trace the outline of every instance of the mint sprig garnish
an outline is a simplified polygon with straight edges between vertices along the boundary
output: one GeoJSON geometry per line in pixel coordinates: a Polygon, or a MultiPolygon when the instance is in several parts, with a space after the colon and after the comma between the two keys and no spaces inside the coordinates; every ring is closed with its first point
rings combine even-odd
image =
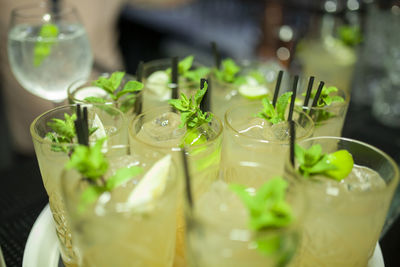
{"type": "MultiPolygon", "coordinates": [[[[189,55],[178,62],[178,72],[179,76],[183,77],[190,81],[197,82],[202,78],[206,77],[209,73],[210,69],[206,67],[199,67],[191,70],[193,63],[194,59],[194,55],[189,55]]],[[[169,74],[171,73],[171,68],[169,68],[165,71],[169,74]]]]}
{"type": "Polygon", "coordinates": [[[247,188],[241,185],[233,184],[230,185],[230,189],[237,194],[247,209],[249,214],[249,228],[257,233],[255,236],[255,242],[259,251],[264,254],[269,255],[275,255],[279,257],[279,262],[285,262],[290,258],[293,253],[290,249],[285,248],[286,236],[278,234],[276,235],[268,235],[265,231],[288,227],[293,221],[293,214],[291,206],[286,202],[285,197],[286,191],[288,184],[282,177],[275,177],[268,181],[254,193],[249,192],[247,188]]]}
{"type": "MultiPolygon", "coordinates": [[[[52,118],[47,124],[52,130],[52,132],[47,132],[45,137],[52,142],[57,144],[51,146],[51,150],[55,152],[66,152],[66,153],[70,152],[68,147],[64,144],[72,144],[76,142],[76,135],[75,122],[77,118],[75,113],[71,115],[64,113],[64,120],[56,118],[52,118]]],[[[95,127],[90,127],[89,130],[89,136],[94,133],[98,129],[95,127]]]]}
{"type": "Polygon", "coordinates": [[[263,109],[262,111],[257,114],[255,115],[268,121],[273,124],[277,124],[277,123],[285,121],[285,111],[289,102],[290,97],[292,96],[292,92],[287,92],[283,94],[277,99],[277,102],[275,108],[274,107],[269,99],[266,97],[262,99],[263,109]]]}
{"type": "MultiPolygon", "coordinates": [[[[317,107],[322,107],[331,105],[333,103],[337,103],[344,102],[344,98],[340,96],[336,95],[330,95],[338,91],[338,88],[333,86],[328,87],[324,86],[322,90],[319,98],[317,103],[317,107]]],[[[314,99],[314,98],[316,94],[317,90],[314,90],[311,92],[310,99],[314,99]]],[[[305,93],[303,93],[303,96],[305,96],[305,93]]]]}
{"type": "Polygon", "coordinates": [[[295,157],[299,165],[298,170],[306,179],[313,175],[323,175],[329,178],[339,181],[344,179],[348,176],[352,169],[354,164],[353,158],[349,152],[345,150],[339,150],[333,153],[329,154],[323,154],[321,145],[318,144],[314,145],[308,149],[306,149],[296,144],[295,147],[295,157]]]}
{"type": "Polygon", "coordinates": [[[70,159],[65,166],[66,170],[76,169],[82,176],[82,179],[88,182],[88,185],[81,195],[78,207],[78,212],[84,212],[90,204],[94,203],[102,193],[110,191],[120,186],[143,172],[143,168],[136,166],[126,167],[118,169],[113,175],[105,179],[105,175],[109,167],[109,163],[102,152],[103,144],[107,138],[96,140],[96,143],[92,146],[88,146],[78,145],[72,154],[70,159]]]}
{"type": "Polygon", "coordinates": [[[205,123],[211,122],[213,116],[214,115],[208,112],[203,112],[200,108],[200,104],[208,88],[208,84],[204,83],[203,89],[199,89],[196,93],[193,100],[193,97],[188,98],[184,93],[181,92],[180,99],[170,99],[168,102],[171,106],[180,111],[181,117],[181,123],[179,127],[182,128],[185,124],[189,128],[195,128],[205,123]]]}
{"type": "Polygon", "coordinates": [[[50,55],[52,47],[56,41],[52,40],[57,37],[59,33],[59,29],[57,25],[50,23],[48,23],[41,26],[39,34],[38,39],[35,44],[33,53],[34,57],[33,62],[35,67],[37,67],[41,65],[44,59],[50,55]]]}
{"type": "MultiPolygon", "coordinates": [[[[92,82],[93,85],[103,89],[114,102],[116,107],[125,113],[133,108],[135,103],[136,99],[135,93],[142,90],[143,84],[140,82],[132,80],[127,82],[121,90],[119,90],[122,81],[125,75],[125,72],[113,72],[109,78],[103,77],[98,78],[97,80],[92,82]],[[118,103],[122,96],[125,96],[124,100],[120,103],[118,103]]],[[[86,97],[84,100],[90,103],[108,103],[105,99],[98,97],[90,96],[92,97],[86,97]]]]}
{"type": "Polygon", "coordinates": [[[249,212],[249,227],[251,230],[258,231],[274,228],[285,227],[291,223],[293,219],[292,211],[290,206],[285,199],[285,194],[288,184],[282,177],[275,177],[266,182],[258,189],[256,193],[252,193],[247,190],[247,188],[241,185],[233,184],[230,185],[230,189],[238,195],[249,212]]]}
{"type": "Polygon", "coordinates": [[[350,47],[353,47],[357,45],[362,42],[363,37],[360,28],[357,26],[343,25],[339,27],[337,33],[340,40],[346,45],[350,47]]]}
{"type": "Polygon", "coordinates": [[[183,128],[186,124],[187,128],[186,134],[183,139],[183,143],[192,145],[195,144],[200,144],[205,142],[207,138],[196,129],[203,124],[211,122],[213,114],[209,112],[203,112],[200,108],[200,104],[207,90],[208,86],[206,81],[203,88],[197,91],[194,97],[189,98],[183,93],[181,93],[180,99],[170,99],[168,102],[170,105],[180,112],[181,116],[181,123],[178,127],[183,128]]]}
{"type": "Polygon", "coordinates": [[[227,58],[221,62],[221,69],[214,69],[214,73],[217,79],[223,82],[237,84],[235,85],[240,85],[244,83],[246,83],[246,81],[245,77],[239,76],[238,73],[240,72],[241,68],[237,65],[233,59],[229,58],[227,58]]]}

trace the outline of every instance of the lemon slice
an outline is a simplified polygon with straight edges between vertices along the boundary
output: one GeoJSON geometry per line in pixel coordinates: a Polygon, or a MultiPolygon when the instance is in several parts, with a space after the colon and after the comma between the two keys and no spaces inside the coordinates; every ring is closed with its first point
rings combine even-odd
{"type": "Polygon", "coordinates": [[[157,71],[153,73],[147,78],[146,86],[148,90],[157,95],[162,97],[163,99],[168,94],[168,99],[170,95],[170,88],[168,87],[169,79],[169,75],[164,71],[157,71]]]}
{"type": "MultiPolygon", "coordinates": [[[[101,120],[97,114],[95,114],[92,124],[92,128],[97,128],[97,130],[90,136],[91,142],[91,143],[95,143],[98,140],[107,137],[106,131],[104,126],[101,120]]],[[[107,148],[107,141],[106,139],[102,146],[103,150],[106,150],[107,148]]]]}
{"type": "Polygon", "coordinates": [[[134,208],[138,211],[143,212],[148,212],[154,209],[157,201],[161,196],[165,190],[167,183],[170,168],[172,161],[171,155],[168,155],[163,158],[154,164],[151,169],[147,172],[130,194],[128,198],[127,203],[129,207],[134,208]]]}

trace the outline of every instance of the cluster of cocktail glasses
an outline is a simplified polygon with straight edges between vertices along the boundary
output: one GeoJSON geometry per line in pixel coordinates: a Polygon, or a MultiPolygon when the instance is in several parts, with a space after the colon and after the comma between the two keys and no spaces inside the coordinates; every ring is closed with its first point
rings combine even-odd
{"type": "MultiPolygon", "coordinates": [[[[37,117],[31,125],[31,133],[44,185],[48,194],[64,266],[205,266],[366,266],[376,246],[399,176],[397,164],[385,153],[365,143],[340,137],[349,102],[349,93],[311,77],[298,77],[279,70],[275,64],[238,64],[229,59],[221,61],[217,58],[216,67],[207,67],[197,63],[192,55],[179,61],[175,58],[148,62],[139,65],[136,77],[116,72],[89,79],[87,74],[70,81],[68,88],[69,105],[59,106],[37,117]]],[[[14,66],[29,65],[31,69],[44,67],[61,47],[62,18],[60,9],[58,19],[35,27],[37,32],[47,32],[44,40],[32,37],[27,39],[30,44],[23,63],[16,51],[12,63],[16,75],[27,76],[14,66]]],[[[13,28],[10,35],[10,50],[22,45],[13,28]]]]}

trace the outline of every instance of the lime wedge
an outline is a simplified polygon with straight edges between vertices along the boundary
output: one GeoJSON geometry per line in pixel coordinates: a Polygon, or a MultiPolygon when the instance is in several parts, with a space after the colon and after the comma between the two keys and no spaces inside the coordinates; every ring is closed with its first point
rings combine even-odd
{"type": "Polygon", "coordinates": [[[90,86],[90,87],[83,88],[79,90],[75,93],[75,98],[78,100],[82,101],[87,97],[97,97],[106,99],[107,95],[107,92],[102,89],[102,88],[94,86],[90,86]]]}
{"type": "Polygon", "coordinates": [[[252,77],[248,76],[247,78],[246,76],[246,83],[241,85],[240,85],[238,90],[241,95],[249,99],[260,99],[266,96],[269,92],[268,88],[265,86],[258,83],[257,80],[252,77]]]}
{"type": "Polygon", "coordinates": [[[171,155],[168,155],[163,158],[154,164],[151,169],[147,172],[134,189],[128,198],[127,203],[129,207],[134,208],[138,211],[143,212],[148,212],[154,209],[158,198],[162,195],[165,190],[167,183],[170,168],[172,161],[171,155]]]}
{"type": "Polygon", "coordinates": [[[325,171],[325,174],[339,181],[345,178],[349,175],[352,170],[354,163],[354,161],[352,155],[346,150],[339,150],[335,152],[327,155],[327,162],[335,166],[337,169],[325,171]]]}

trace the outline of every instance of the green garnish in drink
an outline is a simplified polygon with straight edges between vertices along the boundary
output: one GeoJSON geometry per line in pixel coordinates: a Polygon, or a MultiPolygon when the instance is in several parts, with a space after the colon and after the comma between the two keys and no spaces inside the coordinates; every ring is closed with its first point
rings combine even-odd
{"type": "MultiPolygon", "coordinates": [[[[115,72],[111,74],[110,78],[100,77],[95,81],[94,80],[92,84],[104,90],[107,94],[114,102],[119,109],[124,113],[132,109],[135,103],[136,99],[135,93],[142,90],[143,84],[140,82],[132,80],[127,82],[121,90],[118,90],[123,79],[125,75],[125,72],[115,72]],[[121,104],[118,104],[118,100],[125,95],[126,95],[124,99],[121,104]]],[[[99,103],[103,104],[107,102],[107,100],[103,98],[97,97],[86,97],[84,100],[90,103],[99,103]]]]}
{"type": "Polygon", "coordinates": [[[307,178],[312,175],[323,175],[338,181],[345,179],[349,175],[352,170],[354,163],[352,156],[347,150],[339,150],[335,152],[328,154],[323,154],[321,145],[317,144],[313,146],[307,150],[296,144],[295,147],[295,157],[299,164],[299,171],[303,176],[307,178]]]}
{"type": "Polygon", "coordinates": [[[207,112],[203,112],[200,108],[200,104],[208,88],[208,84],[205,82],[203,88],[198,90],[193,99],[193,97],[188,98],[184,93],[181,93],[180,99],[170,99],[168,102],[170,105],[180,112],[181,116],[181,123],[179,127],[182,128],[186,125],[187,129],[186,133],[183,139],[183,144],[191,145],[203,143],[207,141],[206,135],[199,133],[198,127],[206,123],[210,123],[214,114],[207,112]]]}
{"type": "Polygon", "coordinates": [[[263,118],[273,124],[277,124],[277,123],[285,121],[285,111],[289,102],[290,97],[292,96],[292,92],[287,92],[283,94],[277,99],[277,102],[275,107],[274,107],[269,99],[266,97],[262,99],[263,109],[263,111],[255,115],[257,117],[263,118]]]}
{"type": "Polygon", "coordinates": [[[38,41],[36,41],[34,49],[34,57],[33,62],[35,67],[36,67],[40,66],[45,58],[49,56],[51,52],[51,48],[55,42],[53,39],[57,37],[59,32],[58,26],[54,24],[50,23],[41,26],[38,38],[38,41]]]}
{"type": "MultiPolygon", "coordinates": [[[[333,93],[337,92],[339,88],[332,86],[328,87],[324,86],[322,90],[319,98],[317,103],[317,107],[321,108],[336,103],[344,102],[344,98],[340,96],[336,95],[330,95],[333,93]]],[[[335,117],[335,114],[331,112],[322,109],[318,109],[314,114],[315,118],[316,118],[316,122],[319,122],[327,120],[331,118],[335,117]]],[[[311,100],[315,97],[317,90],[315,90],[311,92],[310,98],[311,100]]],[[[306,92],[301,95],[306,96],[306,92]]]]}
{"type": "Polygon", "coordinates": [[[343,25],[339,27],[337,33],[339,38],[344,44],[348,46],[353,47],[360,43],[362,40],[362,34],[360,28],[357,26],[343,25]]]}
{"type": "Polygon", "coordinates": [[[242,84],[246,82],[245,78],[237,75],[240,72],[241,68],[237,65],[233,59],[229,58],[227,58],[221,62],[221,69],[214,69],[214,73],[217,78],[218,79],[223,82],[236,84],[238,85],[242,84]]]}
{"type": "MultiPolygon", "coordinates": [[[[57,145],[52,145],[51,150],[55,152],[66,152],[66,153],[70,152],[67,146],[61,144],[71,144],[76,142],[76,131],[74,122],[77,118],[76,114],[70,115],[66,113],[64,115],[65,120],[54,118],[46,124],[52,129],[52,132],[46,132],[45,138],[49,139],[52,142],[57,143],[57,145]]],[[[89,136],[95,132],[99,128],[93,127],[89,129],[89,136]]]]}
{"type": "Polygon", "coordinates": [[[255,193],[251,192],[245,187],[241,185],[233,184],[230,185],[230,189],[238,195],[247,209],[249,214],[249,228],[259,234],[256,240],[257,249],[264,254],[269,255],[279,252],[281,264],[285,262],[291,257],[292,251],[280,251],[284,249],[283,243],[286,241],[283,236],[276,235],[270,236],[266,235],[262,235],[263,231],[273,230],[281,228],[288,227],[293,222],[293,213],[290,205],[286,202],[285,197],[286,191],[288,184],[282,177],[275,177],[263,184],[255,193]]]}
{"type": "MultiPolygon", "coordinates": [[[[178,72],[179,76],[181,76],[191,81],[198,82],[201,78],[205,77],[209,74],[210,70],[209,68],[205,67],[199,67],[192,70],[191,70],[194,59],[194,55],[190,55],[178,62],[178,72]]],[[[171,68],[169,68],[165,71],[169,74],[171,73],[171,68]]]]}
{"type": "Polygon", "coordinates": [[[103,144],[107,138],[96,140],[96,143],[92,146],[78,145],[74,150],[69,161],[65,166],[66,170],[74,169],[78,171],[89,184],[86,189],[82,193],[78,208],[78,212],[83,212],[88,206],[96,201],[100,195],[107,191],[111,191],[115,188],[125,183],[129,180],[143,172],[143,168],[136,166],[126,167],[118,169],[113,175],[106,180],[104,177],[108,169],[109,164],[102,152],[103,144]]]}

